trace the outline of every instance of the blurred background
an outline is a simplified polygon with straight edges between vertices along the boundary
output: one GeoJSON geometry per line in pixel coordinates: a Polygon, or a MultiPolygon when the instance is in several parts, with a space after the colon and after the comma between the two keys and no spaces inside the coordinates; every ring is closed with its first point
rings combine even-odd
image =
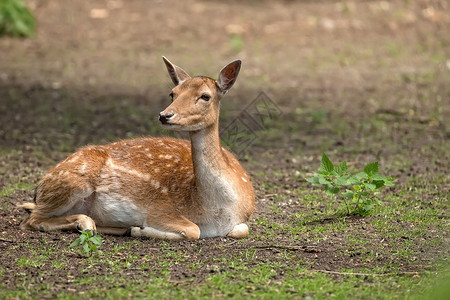
{"type": "MultiPolygon", "coordinates": [[[[84,114],[102,115],[106,110],[120,108],[116,123],[144,121],[134,114],[147,113],[147,122],[155,125],[157,113],[167,105],[171,83],[161,59],[163,54],[193,75],[201,74],[216,77],[221,67],[232,59],[243,59],[243,68],[236,85],[225,101],[232,103],[223,114],[238,112],[261,91],[266,92],[288,114],[311,109],[318,119],[331,109],[345,112],[346,116],[355,117],[381,110],[429,119],[441,123],[449,90],[450,51],[448,30],[450,23],[449,2],[436,0],[362,1],[195,1],[97,0],[93,1],[47,0],[27,0],[26,4],[36,19],[36,33],[28,38],[15,38],[4,36],[0,39],[0,81],[2,93],[0,142],[15,144],[14,140],[20,138],[9,131],[20,130],[21,136],[39,125],[39,110],[51,105],[54,113],[43,117],[59,119],[48,127],[61,127],[60,122],[74,122],[72,130],[85,126],[91,128],[102,127],[107,120],[83,119],[84,114]],[[12,93],[27,94],[23,102],[5,95],[5,87],[15,87],[12,93]],[[72,120],[68,121],[87,102],[96,106],[72,120]]],[[[109,134],[121,137],[125,134],[118,124],[109,134]]],[[[140,124],[146,128],[128,135],[145,134],[149,124],[140,124]]],[[[81,138],[80,143],[90,142],[89,137],[81,138]]],[[[25,136],[28,144],[33,136],[25,136]]]]}
{"type": "Polygon", "coordinates": [[[51,0],[29,0],[24,2],[36,20],[35,32],[28,37],[14,37],[4,31],[0,41],[0,146],[7,148],[31,148],[48,153],[68,152],[88,143],[104,143],[127,137],[161,134],[156,114],[167,106],[172,85],[161,58],[163,54],[193,75],[206,75],[216,78],[219,71],[226,63],[238,58],[243,60],[243,66],[236,85],[223,101],[222,126],[231,120],[262,91],[282,110],[282,117],[271,125],[255,143],[251,151],[264,152],[274,149],[316,153],[352,144],[361,147],[357,152],[368,154],[374,158],[397,153],[406,144],[419,139],[422,145],[430,142],[419,133],[427,130],[441,140],[448,138],[448,122],[450,91],[450,9],[448,1],[433,0],[357,1],[257,1],[193,1],[97,0],[89,1],[51,0]],[[387,135],[395,147],[388,151],[382,142],[387,135]],[[411,133],[411,128],[421,125],[419,132],[411,133]]]}

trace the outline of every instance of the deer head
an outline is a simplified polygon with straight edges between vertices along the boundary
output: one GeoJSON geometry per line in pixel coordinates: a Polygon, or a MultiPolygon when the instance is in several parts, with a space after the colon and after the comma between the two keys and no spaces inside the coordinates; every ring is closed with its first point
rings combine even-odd
{"type": "Polygon", "coordinates": [[[203,76],[190,77],[183,69],[171,63],[167,58],[163,57],[165,63],[170,76],[175,85],[170,94],[172,102],[165,110],[160,113],[159,119],[164,127],[169,129],[181,131],[197,131],[218,124],[220,105],[220,100],[233,85],[236,80],[240,70],[241,64],[241,60],[235,60],[223,68],[220,72],[217,80],[203,76]]]}

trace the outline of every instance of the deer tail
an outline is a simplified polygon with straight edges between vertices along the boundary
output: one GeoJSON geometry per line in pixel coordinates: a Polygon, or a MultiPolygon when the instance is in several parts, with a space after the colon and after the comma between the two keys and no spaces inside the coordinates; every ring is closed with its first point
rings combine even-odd
{"type": "Polygon", "coordinates": [[[35,203],[27,202],[28,203],[18,204],[17,207],[25,209],[28,213],[30,213],[36,208],[36,204],[35,203]]]}

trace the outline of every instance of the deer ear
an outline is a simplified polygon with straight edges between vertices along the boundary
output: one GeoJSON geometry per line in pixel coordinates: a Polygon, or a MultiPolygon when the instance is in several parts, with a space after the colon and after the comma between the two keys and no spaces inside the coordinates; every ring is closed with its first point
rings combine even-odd
{"type": "Polygon", "coordinates": [[[163,59],[169,74],[172,80],[175,85],[179,85],[180,84],[187,79],[192,78],[183,69],[170,62],[167,58],[163,56],[163,59]]]}
{"type": "Polygon", "coordinates": [[[220,71],[218,81],[217,79],[216,84],[223,96],[231,87],[232,87],[236,80],[240,70],[241,66],[241,60],[235,60],[226,66],[220,71]]]}

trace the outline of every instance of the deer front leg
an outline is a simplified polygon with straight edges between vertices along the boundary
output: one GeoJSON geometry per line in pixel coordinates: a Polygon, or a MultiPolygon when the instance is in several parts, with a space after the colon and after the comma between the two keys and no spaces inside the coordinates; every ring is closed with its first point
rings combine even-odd
{"type": "Polygon", "coordinates": [[[180,240],[184,239],[183,235],[180,233],[171,232],[163,231],[150,227],[132,227],[131,230],[131,236],[134,237],[143,237],[159,239],[170,240],[180,240]]]}
{"type": "Polygon", "coordinates": [[[86,215],[80,214],[68,216],[49,218],[44,218],[36,216],[32,213],[27,220],[26,220],[21,224],[21,228],[24,229],[44,231],[65,230],[80,231],[89,230],[96,231],[96,227],[95,223],[91,218],[86,215]]]}
{"type": "Polygon", "coordinates": [[[240,239],[248,237],[249,231],[247,224],[243,223],[236,225],[232,230],[227,236],[232,238],[239,239],[240,239]]]}
{"type": "Polygon", "coordinates": [[[181,215],[176,216],[172,215],[171,216],[167,216],[158,222],[153,221],[152,224],[142,227],[131,227],[131,236],[136,237],[144,237],[160,239],[171,240],[198,240],[200,236],[200,230],[198,226],[181,215]]]}
{"type": "Polygon", "coordinates": [[[198,240],[200,235],[200,231],[197,225],[197,228],[188,228],[180,232],[176,232],[164,231],[150,227],[131,227],[131,237],[143,237],[159,239],[170,240],[181,240],[185,239],[190,240],[198,240]]]}

